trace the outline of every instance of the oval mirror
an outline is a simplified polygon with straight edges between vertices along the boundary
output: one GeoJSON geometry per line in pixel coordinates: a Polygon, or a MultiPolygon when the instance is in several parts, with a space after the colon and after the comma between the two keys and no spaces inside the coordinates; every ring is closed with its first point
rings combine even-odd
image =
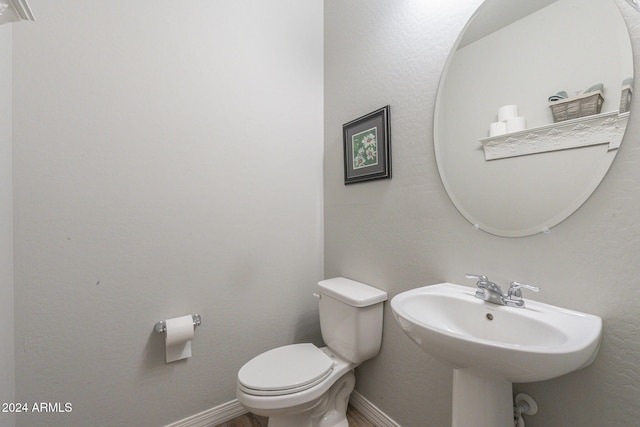
{"type": "Polygon", "coordinates": [[[525,236],[548,230],[572,214],[591,194],[599,184],[615,157],[625,131],[632,88],[633,60],[630,40],[624,19],[614,0],[486,0],[467,24],[448,59],[438,90],[434,120],[434,145],[437,164],[445,189],[458,210],[476,227],[496,235],[511,237],[525,236]]]}

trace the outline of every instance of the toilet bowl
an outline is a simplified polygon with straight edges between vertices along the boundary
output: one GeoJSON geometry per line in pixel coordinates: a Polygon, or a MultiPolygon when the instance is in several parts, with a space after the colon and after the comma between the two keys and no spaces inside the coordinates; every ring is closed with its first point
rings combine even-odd
{"type": "Polygon", "coordinates": [[[240,402],[252,413],[269,417],[269,427],[310,427],[314,426],[337,427],[343,425],[338,423],[322,422],[326,413],[328,419],[334,420],[344,407],[345,415],[349,396],[355,384],[353,369],[356,365],[341,359],[327,348],[319,348],[311,344],[296,344],[278,348],[262,354],[245,364],[238,374],[237,395],[240,402]],[[269,381],[274,379],[273,385],[269,385],[269,381]]]}
{"type": "Polygon", "coordinates": [[[319,310],[322,335],[327,346],[319,348],[310,343],[293,344],[270,350],[255,357],[245,364],[238,373],[236,394],[239,401],[247,410],[255,414],[269,417],[269,427],[348,427],[346,413],[349,397],[355,386],[354,368],[364,361],[373,357],[379,352],[382,332],[382,304],[387,298],[386,292],[345,278],[335,278],[319,282],[319,310]]]}

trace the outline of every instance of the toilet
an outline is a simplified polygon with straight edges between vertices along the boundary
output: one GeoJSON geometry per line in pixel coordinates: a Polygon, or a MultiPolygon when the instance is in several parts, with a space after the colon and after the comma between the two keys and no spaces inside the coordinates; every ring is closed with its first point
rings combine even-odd
{"type": "Polygon", "coordinates": [[[388,299],[386,292],[347,278],[338,277],[318,282],[319,294],[314,294],[319,300],[319,312],[321,331],[326,347],[319,348],[309,343],[288,345],[270,350],[257,356],[246,363],[238,372],[236,393],[239,402],[251,413],[269,417],[268,427],[348,427],[346,414],[349,397],[355,386],[354,368],[363,362],[377,355],[381,347],[383,316],[383,302],[388,299]]]}

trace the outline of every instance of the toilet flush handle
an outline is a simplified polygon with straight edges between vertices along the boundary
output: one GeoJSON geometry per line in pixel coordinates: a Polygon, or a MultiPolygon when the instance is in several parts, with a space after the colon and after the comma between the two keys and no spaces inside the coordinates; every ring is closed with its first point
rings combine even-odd
{"type": "Polygon", "coordinates": [[[321,299],[321,295],[318,293],[314,293],[311,295],[317,299],[321,299]]]}

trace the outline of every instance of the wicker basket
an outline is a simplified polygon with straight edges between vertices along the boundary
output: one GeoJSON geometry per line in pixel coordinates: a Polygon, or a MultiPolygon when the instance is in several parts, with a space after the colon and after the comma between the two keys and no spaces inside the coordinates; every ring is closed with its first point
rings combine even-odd
{"type": "Polygon", "coordinates": [[[604,100],[602,91],[595,91],[575,97],[559,101],[550,102],[549,106],[552,112],[554,122],[559,122],[600,113],[604,100]]]}

